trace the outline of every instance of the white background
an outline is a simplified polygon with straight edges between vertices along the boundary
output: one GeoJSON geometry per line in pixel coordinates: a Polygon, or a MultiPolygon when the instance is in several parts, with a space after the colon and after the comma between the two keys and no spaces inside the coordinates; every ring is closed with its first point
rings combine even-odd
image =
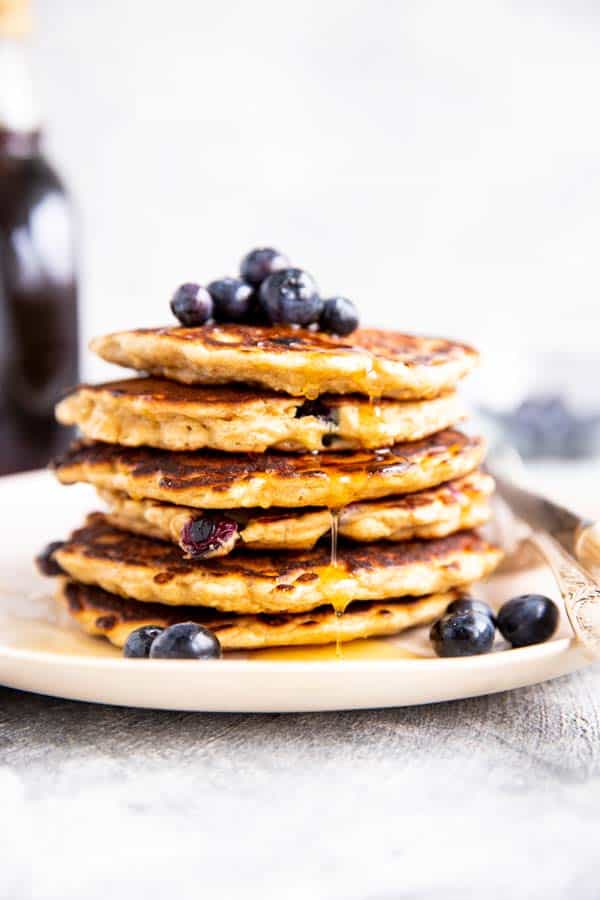
{"type": "MultiPolygon", "coordinates": [[[[84,270],[83,335],[169,321],[168,299],[177,283],[234,273],[239,257],[252,246],[273,243],[314,274],[324,293],[344,293],[356,300],[369,324],[458,336],[520,360],[535,350],[595,351],[599,316],[600,166],[600,7],[591,2],[397,2],[234,0],[38,0],[34,73],[48,124],[50,150],[69,180],[82,214],[84,270]]],[[[86,358],[86,376],[104,374],[102,366],[86,358]]],[[[513,365],[495,363],[498,385],[513,365]]]]}

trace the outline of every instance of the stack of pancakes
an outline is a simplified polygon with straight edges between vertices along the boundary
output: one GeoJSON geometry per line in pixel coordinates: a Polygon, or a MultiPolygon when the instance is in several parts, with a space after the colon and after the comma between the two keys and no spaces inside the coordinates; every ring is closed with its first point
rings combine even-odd
{"type": "Polygon", "coordinates": [[[62,572],[58,596],[81,627],[122,647],[133,628],[193,620],[215,631],[224,650],[325,643],[396,633],[413,625],[432,622],[470,583],[492,572],[501,554],[472,530],[487,521],[493,481],[478,469],[485,453],[482,440],[453,429],[464,414],[454,386],[476,363],[477,353],[463,344],[366,329],[342,338],[288,326],[206,325],[194,328],[177,327],[123,332],[95,340],[91,346],[104,359],[149,374],[114,383],[78,387],[57,406],[61,423],[78,426],[83,437],[53,466],[61,483],[87,482],[95,486],[108,511],[94,514],[53,555],[62,572]]]}

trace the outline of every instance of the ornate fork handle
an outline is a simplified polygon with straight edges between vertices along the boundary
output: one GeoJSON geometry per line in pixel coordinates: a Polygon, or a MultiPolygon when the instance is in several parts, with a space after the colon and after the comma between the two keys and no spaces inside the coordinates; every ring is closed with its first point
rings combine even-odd
{"type": "Polygon", "coordinates": [[[569,620],[577,638],[587,656],[595,660],[600,659],[600,587],[582,566],[561,547],[549,534],[534,530],[530,535],[530,540],[536,546],[546,559],[554,574],[563,598],[569,620]]]}

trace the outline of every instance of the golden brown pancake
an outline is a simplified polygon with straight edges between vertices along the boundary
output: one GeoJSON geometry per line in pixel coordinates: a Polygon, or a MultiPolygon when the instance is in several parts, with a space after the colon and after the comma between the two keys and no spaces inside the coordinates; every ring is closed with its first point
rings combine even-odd
{"type": "Polygon", "coordinates": [[[278,554],[244,552],[216,559],[199,561],[186,560],[180,549],[169,543],[127,533],[112,527],[102,514],[94,514],[53,555],[59,566],[74,580],[99,586],[108,591],[143,602],[207,606],[231,612],[247,613],[309,610],[328,602],[341,609],[353,600],[370,600],[441,592],[475,581],[491,572],[502,554],[473,532],[463,532],[438,540],[364,544],[340,543],[337,567],[330,566],[330,546],[317,545],[313,550],[278,554]]]}
{"type": "MultiPolygon", "coordinates": [[[[255,550],[279,550],[310,549],[331,530],[334,513],[327,509],[310,507],[291,510],[229,510],[217,513],[150,500],[132,499],[126,494],[99,489],[100,496],[108,503],[107,520],[117,528],[176,543],[188,558],[211,558],[227,555],[237,547],[255,550]]],[[[340,536],[356,541],[403,540],[440,537],[484,524],[490,517],[489,497],[493,490],[493,479],[477,470],[463,478],[418,493],[356,503],[341,509],[338,516],[338,529],[340,536]]]]}
{"type": "Polygon", "coordinates": [[[296,396],[303,396],[313,399],[325,393],[350,394],[358,393],[373,397],[387,397],[404,400],[430,398],[453,388],[459,380],[473,368],[479,358],[476,351],[466,345],[439,338],[422,337],[374,329],[361,329],[344,338],[287,326],[256,326],[208,324],[197,328],[173,327],[134,330],[112,334],[92,340],[91,349],[110,362],[189,384],[219,384],[239,382],[259,385],[296,396]]]}
{"type": "Polygon", "coordinates": [[[233,615],[202,607],[171,607],[159,604],[147,604],[125,599],[94,586],[81,584],[62,577],[57,590],[57,599],[86,633],[105,637],[118,647],[123,647],[130,633],[137,628],[147,625],[168,626],[177,622],[192,621],[208,628],[216,634],[224,650],[260,649],[265,647],[344,642],[363,638],[396,634],[411,627],[430,623],[441,615],[450,603],[460,595],[457,590],[418,598],[408,597],[386,602],[358,601],[350,604],[343,616],[337,616],[330,606],[322,606],[307,613],[290,613],[247,615],[233,615]]]}
{"type": "Polygon", "coordinates": [[[191,386],[156,378],[137,378],[97,385],[82,385],[60,402],[56,411],[58,420],[65,425],[77,425],[87,438],[129,446],[148,446],[177,451],[190,451],[207,448],[227,452],[263,452],[268,449],[291,451],[309,451],[327,449],[382,448],[404,440],[417,440],[455,424],[463,417],[463,405],[453,391],[430,400],[408,402],[388,400],[373,402],[356,395],[341,396],[327,395],[315,401],[242,386],[191,386]]]}
{"type": "Polygon", "coordinates": [[[89,482],[100,488],[123,492],[134,498],[154,499],[179,505],[210,509],[222,509],[318,506],[338,509],[353,502],[418,491],[467,474],[480,464],[484,455],[484,440],[447,429],[422,441],[397,444],[385,451],[361,451],[342,453],[305,454],[221,454],[214,452],[176,453],[147,448],[123,448],[102,443],[76,443],[54,466],[59,480],[64,483],[89,482]]]}

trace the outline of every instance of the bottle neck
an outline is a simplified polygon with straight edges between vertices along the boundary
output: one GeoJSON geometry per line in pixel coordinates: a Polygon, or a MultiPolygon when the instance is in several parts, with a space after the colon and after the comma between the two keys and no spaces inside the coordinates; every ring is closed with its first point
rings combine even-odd
{"type": "Polygon", "coordinates": [[[39,150],[40,130],[40,118],[34,98],[34,93],[29,68],[26,43],[21,39],[0,36],[0,154],[12,156],[32,155],[39,150]]]}
{"type": "Polygon", "coordinates": [[[0,157],[21,158],[31,157],[39,155],[41,151],[42,136],[40,130],[32,131],[16,131],[5,129],[0,126],[0,157]]]}

